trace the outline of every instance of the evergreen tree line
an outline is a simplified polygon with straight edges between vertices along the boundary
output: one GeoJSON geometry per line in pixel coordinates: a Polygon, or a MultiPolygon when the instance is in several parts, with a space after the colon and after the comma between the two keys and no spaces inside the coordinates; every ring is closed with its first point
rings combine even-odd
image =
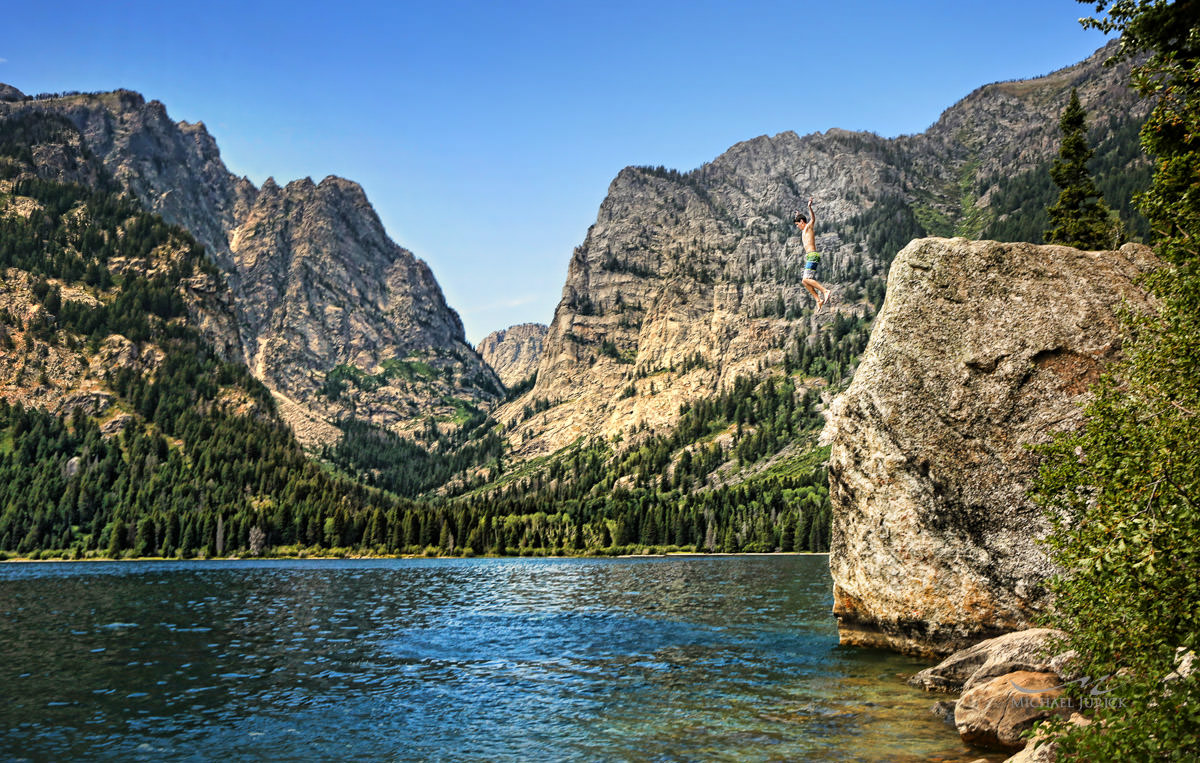
{"type": "Polygon", "coordinates": [[[322,448],[322,458],[371,485],[385,489],[400,496],[415,497],[442,485],[476,465],[497,461],[501,458],[502,441],[490,422],[474,421],[462,427],[452,436],[437,433],[436,427],[425,436],[433,441],[428,447],[360,419],[349,417],[337,422],[343,436],[336,444],[322,448]]]}
{"type": "Polygon", "coordinates": [[[722,394],[683,405],[677,424],[669,434],[654,434],[635,427],[636,447],[619,450],[606,444],[577,445],[530,473],[494,485],[489,480],[503,470],[501,440],[493,428],[461,436],[457,444],[445,436],[436,448],[429,449],[362,421],[343,422],[347,438],[326,452],[334,464],[387,490],[413,496],[443,485],[464,494],[457,498],[425,499],[436,519],[383,515],[381,528],[400,522],[410,530],[378,542],[377,534],[344,537],[381,553],[627,553],[649,546],[672,550],[719,551],[828,550],[830,514],[824,474],[818,463],[791,475],[751,481],[732,487],[714,486],[710,475],[724,465],[747,466],[777,453],[791,443],[807,441],[823,423],[815,389],[799,393],[792,377],[755,380],[742,377],[722,394]],[[728,429],[730,442],[724,446],[713,438],[728,429]],[[772,496],[783,496],[787,505],[781,510],[772,496]]]}
{"type": "MultiPolygon", "coordinates": [[[[502,467],[499,436],[477,421],[453,436],[429,432],[424,453],[353,420],[345,422],[346,447],[331,454],[332,470],[305,456],[274,410],[270,396],[243,366],[223,361],[189,325],[177,284],[197,268],[217,272],[193,238],[111,191],[34,179],[26,166],[13,191],[38,201],[42,209],[28,219],[4,216],[4,264],[34,275],[34,297],[46,308],[45,339],[72,347],[87,336],[86,354],[112,333],[160,348],[163,357],[152,373],[136,368],[111,368],[104,381],[117,402],[97,418],[77,412],[62,416],[0,403],[0,552],[34,556],[203,556],[270,553],[617,553],[650,547],[711,551],[755,551],[827,548],[828,504],[820,465],[731,487],[712,487],[712,472],[732,458],[747,465],[777,452],[819,424],[814,393],[799,393],[793,380],[740,381],[720,397],[684,408],[680,430],[667,435],[650,433],[618,458],[594,445],[553,461],[550,475],[456,498],[405,499],[448,481],[465,491],[478,487],[468,473],[480,463],[502,467]],[[59,282],[84,288],[99,298],[99,305],[63,299],[59,282]],[[116,414],[130,417],[119,435],[103,435],[100,426],[116,414]],[[729,447],[694,442],[732,427],[729,447]],[[145,261],[147,271],[114,272],[112,261],[145,261]]],[[[61,140],[60,123],[44,129],[27,122],[23,128],[48,140],[61,140]]]]}
{"type": "Polygon", "coordinates": [[[826,480],[819,458],[809,451],[807,467],[730,486],[720,485],[714,474],[719,468],[748,467],[794,443],[807,443],[823,423],[815,390],[799,392],[793,377],[757,379],[740,378],[721,394],[682,405],[679,419],[670,434],[646,433],[645,427],[634,427],[630,445],[622,450],[604,443],[580,444],[541,466],[498,485],[484,485],[452,502],[478,512],[491,511],[510,516],[568,514],[580,529],[583,547],[594,552],[623,552],[647,545],[678,550],[717,551],[828,550],[830,516],[826,480]],[[725,445],[716,438],[723,433],[728,435],[725,445]]]}
{"type": "MultiPolygon", "coordinates": [[[[1086,162],[1087,169],[1094,178],[1096,191],[1112,204],[1124,227],[1127,240],[1150,241],[1149,224],[1134,203],[1135,195],[1150,186],[1152,165],[1144,160],[1138,161],[1141,153],[1137,135],[1142,123],[1132,120],[1125,120],[1109,129],[1107,138],[1097,143],[1098,129],[1092,131],[1088,144],[1096,146],[1094,153],[1086,162]]],[[[1050,224],[1048,210],[1059,195],[1059,188],[1051,174],[1053,160],[1048,160],[1029,171],[997,179],[991,207],[1002,212],[983,231],[983,238],[1001,241],[1020,241],[1042,244],[1050,224]]]]}

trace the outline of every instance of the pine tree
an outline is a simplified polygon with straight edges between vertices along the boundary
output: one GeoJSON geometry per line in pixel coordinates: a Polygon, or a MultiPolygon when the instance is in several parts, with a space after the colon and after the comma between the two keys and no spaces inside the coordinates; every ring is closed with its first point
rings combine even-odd
{"type": "Polygon", "coordinates": [[[1104,202],[1086,165],[1094,152],[1087,140],[1086,113],[1079,100],[1077,92],[1073,87],[1068,105],[1061,114],[1060,125],[1062,140],[1059,156],[1052,165],[1051,177],[1061,190],[1057,202],[1047,209],[1050,227],[1045,236],[1046,243],[1066,245],[1089,250],[1116,247],[1123,233],[1120,224],[1104,202]]]}

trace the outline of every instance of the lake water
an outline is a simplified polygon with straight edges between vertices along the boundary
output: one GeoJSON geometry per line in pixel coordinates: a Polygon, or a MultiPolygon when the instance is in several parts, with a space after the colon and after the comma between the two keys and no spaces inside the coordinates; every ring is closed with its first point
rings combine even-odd
{"type": "Polygon", "coordinates": [[[971,760],[977,758],[927,709],[937,697],[906,687],[901,678],[926,665],[893,654],[838,647],[825,555],[596,560],[457,559],[233,562],[11,563],[0,567],[0,758],[23,760],[651,760],[971,760]]]}

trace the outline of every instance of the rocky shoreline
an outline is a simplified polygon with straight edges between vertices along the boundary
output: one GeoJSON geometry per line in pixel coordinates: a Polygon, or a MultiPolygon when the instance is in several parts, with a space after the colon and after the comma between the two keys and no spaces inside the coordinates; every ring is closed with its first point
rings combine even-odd
{"type": "MultiPolygon", "coordinates": [[[[1067,647],[1068,635],[1060,630],[1036,628],[1010,633],[975,644],[912,676],[907,683],[930,692],[959,694],[956,699],[935,701],[929,710],[955,728],[964,743],[976,748],[1013,754],[1004,763],[1053,763],[1057,758],[1057,744],[1052,733],[1040,729],[1032,735],[1027,733],[1039,722],[1061,717],[1074,725],[1091,725],[1090,715],[1094,708],[1120,706],[1121,698],[1109,695],[1108,676],[1085,676],[1072,667],[1077,653],[1067,647]],[[1089,690],[1087,696],[1070,696],[1069,687],[1089,690]]],[[[1164,687],[1193,673],[1196,654],[1177,649],[1175,671],[1160,679],[1164,687]]]]}
{"type": "Polygon", "coordinates": [[[1089,708],[1067,694],[1072,683],[1099,679],[1072,674],[1065,633],[1034,627],[1051,604],[1046,583],[1057,571],[1039,540],[1049,530],[1049,520],[1027,495],[1039,469],[1036,446],[1078,426],[1093,383],[1121,354],[1120,312],[1153,310],[1153,301],[1138,284],[1138,277],[1162,265],[1147,246],[1128,244],[1115,251],[1083,251],[1069,247],[928,238],[913,241],[899,253],[888,275],[887,295],[851,386],[833,403],[826,433],[831,446],[829,474],[833,513],[830,563],[841,644],[881,648],[943,661],[914,675],[909,683],[929,691],[957,694],[957,699],[936,701],[933,707],[971,747],[1013,754],[1019,763],[1054,760],[1054,739],[1026,737],[1036,723],[1054,716],[1086,725],[1089,708]]]}

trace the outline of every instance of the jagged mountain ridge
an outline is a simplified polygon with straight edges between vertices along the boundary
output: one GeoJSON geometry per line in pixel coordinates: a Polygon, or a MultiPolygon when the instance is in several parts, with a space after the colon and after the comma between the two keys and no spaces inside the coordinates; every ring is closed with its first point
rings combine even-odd
{"type": "Polygon", "coordinates": [[[27,99],[10,87],[7,101],[0,104],[0,118],[10,119],[28,110],[62,115],[77,128],[87,149],[98,158],[106,170],[149,210],[191,231],[222,269],[239,320],[224,337],[209,337],[231,357],[241,358],[276,397],[282,413],[306,445],[325,444],[340,437],[334,421],[352,415],[401,433],[433,420],[450,426],[462,407],[487,406],[501,395],[499,380],[466,342],[460,318],[448,305],[428,265],[389,239],[360,185],[332,176],[317,184],[306,178],[281,187],[270,179],[257,189],[248,179],[235,177],[223,164],[215,141],[202,123],[172,122],[162,104],[130,91],[27,99]]]}
{"type": "Polygon", "coordinates": [[[837,313],[867,317],[880,302],[888,264],[897,251],[912,238],[928,234],[977,236],[1015,211],[988,206],[1002,180],[1039,168],[1058,150],[1057,115],[1076,86],[1100,140],[1143,118],[1146,108],[1128,87],[1128,65],[1104,67],[1114,42],[1081,63],[1040,78],[982,86],[949,109],[924,133],[892,139],[837,129],[801,137],[791,132],[741,142],[699,169],[684,174],[662,168],[628,167],[616,176],[582,245],[572,255],[561,299],[546,338],[534,388],[495,414],[508,428],[510,446],[519,458],[550,453],[584,437],[623,438],[634,427],[670,427],[682,403],[714,394],[738,377],[778,367],[790,347],[819,345],[837,313]],[[803,255],[789,218],[811,195],[817,197],[818,247],[824,254],[820,279],[835,290],[832,314],[812,315],[812,301],[799,283],[803,255]]]}
{"type": "Polygon", "coordinates": [[[135,241],[153,239],[156,243],[134,254],[95,230],[85,191],[56,190],[57,183],[98,194],[101,211],[111,215],[104,194],[118,188],[72,124],[61,116],[35,113],[0,121],[0,214],[9,261],[19,261],[40,244],[61,247],[59,262],[26,262],[24,267],[6,267],[0,287],[0,342],[0,391],[7,400],[65,415],[80,407],[88,415],[101,414],[115,399],[105,375],[125,368],[154,369],[162,355],[162,349],[118,335],[108,336],[90,351],[57,337],[59,318],[46,308],[45,289],[55,289],[56,301],[97,307],[113,296],[101,269],[123,279],[154,279],[172,272],[180,273],[173,290],[187,313],[186,321],[224,357],[237,352],[238,325],[229,292],[214,266],[196,267],[201,251],[196,243],[159,229],[145,217],[122,220],[121,232],[135,241]],[[39,194],[51,199],[85,199],[72,216],[76,230],[69,236],[40,220],[57,217],[62,212],[35,197],[39,194]],[[55,271],[80,271],[88,261],[91,265],[86,273],[89,289],[54,276],[55,271]],[[31,240],[23,226],[32,224],[38,232],[31,240]],[[52,274],[48,282],[40,273],[52,274]],[[50,181],[44,188],[36,181],[50,181]]]}

